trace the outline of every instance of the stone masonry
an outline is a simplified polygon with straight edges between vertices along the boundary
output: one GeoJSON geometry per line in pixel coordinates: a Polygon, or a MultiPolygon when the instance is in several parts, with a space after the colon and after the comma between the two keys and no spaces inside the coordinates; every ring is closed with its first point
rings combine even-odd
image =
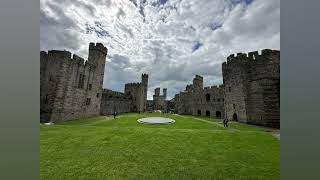
{"type": "Polygon", "coordinates": [[[142,77],[141,83],[129,83],[125,84],[124,94],[123,92],[118,92],[107,89],[103,90],[101,105],[101,114],[103,115],[112,114],[115,112],[119,113],[134,112],[145,112],[147,109],[147,97],[148,79],[148,75],[146,74],[142,74],[141,79],[142,77]]]}
{"type": "Polygon", "coordinates": [[[219,86],[215,86],[207,87],[203,88],[203,77],[198,75],[197,74],[193,80],[193,84],[187,85],[185,91],[179,93],[175,95],[174,101],[174,109],[175,113],[182,114],[197,115],[201,116],[220,117],[224,117],[224,85],[219,86]]]}
{"type": "Polygon", "coordinates": [[[258,51],[247,53],[249,54],[238,53],[236,56],[232,54],[227,59],[227,61],[222,64],[223,80],[225,87],[225,100],[224,104],[225,108],[225,114],[227,118],[246,123],[280,128],[280,51],[275,50],[263,49],[261,55],[259,55],[258,51]]]}
{"type": "Polygon", "coordinates": [[[160,88],[156,88],[155,90],[155,94],[153,96],[153,110],[159,110],[163,112],[166,112],[167,110],[167,100],[166,102],[167,94],[167,89],[165,88],[163,88],[163,95],[160,95],[160,88]]]}
{"type": "Polygon", "coordinates": [[[141,74],[141,82],[125,84],[124,92],[118,92],[102,88],[106,58],[108,49],[100,43],[89,43],[89,53],[87,61],[80,57],[67,51],[51,50],[47,52],[43,51],[40,52],[40,92],[40,116],[41,122],[60,122],[73,119],[84,118],[107,114],[133,112],[141,113],[147,111],[160,110],[163,112],[174,112],[178,114],[185,114],[223,118],[251,124],[280,128],[280,51],[267,49],[262,50],[260,55],[258,51],[246,53],[241,53],[233,54],[227,57],[227,61],[222,64],[223,84],[218,86],[203,87],[203,77],[199,75],[195,75],[192,84],[186,86],[185,90],[175,95],[173,99],[167,101],[167,88],[162,89],[164,94],[160,95],[160,88],[156,88],[153,96],[153,100],[147,100],[148,78],[148,74],[141,74]]]}
{"type": "Polygon", "coordinates": [[[66,51],[51,50],[47,52],[43,51],[40,52],[40,93],[40,118],[42,122],[61,122],[66,120],[96,116],[100,115],[100,109],[105,62],[106,57],[108,50],[100,43],[89,43],[89,53],[88,60],[84,62],[84,59],[74,54],[73,57],[70,52],[66,51]]]}

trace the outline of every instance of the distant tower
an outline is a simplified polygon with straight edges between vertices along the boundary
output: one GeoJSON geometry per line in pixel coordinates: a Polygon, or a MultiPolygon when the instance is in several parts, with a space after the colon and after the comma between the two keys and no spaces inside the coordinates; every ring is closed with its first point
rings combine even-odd
{"type": "Polygon", "coordinates": [[[193,86],[194,90],[202,90],[203,88],[203,77],[198,75],[197,74],[193,80],[193,86]]]}
{"type": "Polygon", "coordinates": [[[167,94],[167,88],[163,88],[163,96],[164,100],[166,100],[167,94]]]}
{"type": "Polygon", "coordinates": [[[147,96],[148,82],[148,74],[142,74],[142,84],[144,95],[144,100],[143,98],[144,103],[143,107],[145,108],[142,110],[146,111],[147,107],[147,96]]]}
{"type": "Polygon", "coordinates": [[[156,95],[154,96],[158,96],[156,97],[160,96],[160,88],[158,87],[159,88],[155,88],[154,94],[156,95]]]}

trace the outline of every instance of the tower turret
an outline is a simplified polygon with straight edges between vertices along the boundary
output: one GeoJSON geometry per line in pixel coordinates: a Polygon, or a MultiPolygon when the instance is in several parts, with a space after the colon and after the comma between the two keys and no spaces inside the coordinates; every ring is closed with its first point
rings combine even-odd
{"type": "Polygon", "coordinates": [[[106,58],[108,50],[102,43],[96,43],[96,44],[91,42],[89,45],[89,50],[88,61],[89,63],[94,65],[95,67],[94,74],[96,82],[97,81],[99,81],[99,84],[102,89],[104,75],[105,65],[106,58]]]}
{"type": "Polygon", "coordinates": [[[163,94],[164,100],[166,100],[167,94],[167,88],[163,88],[163,94]]]}

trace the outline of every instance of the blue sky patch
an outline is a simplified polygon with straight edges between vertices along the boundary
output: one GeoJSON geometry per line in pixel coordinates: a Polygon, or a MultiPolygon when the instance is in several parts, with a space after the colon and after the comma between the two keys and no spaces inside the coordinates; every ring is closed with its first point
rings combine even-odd
{"type": "Polygon", "coordinates": [[[193,47],[192,48],[192,52],[194,52],[199,49],[199,48],[203,46],[203,43],[202,43],[198,41],[197,41],[193,47]]]}

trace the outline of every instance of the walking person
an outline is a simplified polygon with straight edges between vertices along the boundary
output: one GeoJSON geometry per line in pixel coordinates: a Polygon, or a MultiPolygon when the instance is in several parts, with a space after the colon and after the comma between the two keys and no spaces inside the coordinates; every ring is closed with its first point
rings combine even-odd
{"type": "Polygon", "coordinates": [[[223,123],[224,127],[228,127],[228,121],[230,121],[226,118],[224,118],[223,123]]]}
{"type": "Polygon", "coordinates": [[[228,127],[228,123],[229,121],[226,117],[225,122],[225,127],[228,127]]]}
{"type": "Polygon", "coordinates": [[[114,114],[112,115],[114,115],[114,119],[115,119],[117,114],[114,110],[114,114]]]}

